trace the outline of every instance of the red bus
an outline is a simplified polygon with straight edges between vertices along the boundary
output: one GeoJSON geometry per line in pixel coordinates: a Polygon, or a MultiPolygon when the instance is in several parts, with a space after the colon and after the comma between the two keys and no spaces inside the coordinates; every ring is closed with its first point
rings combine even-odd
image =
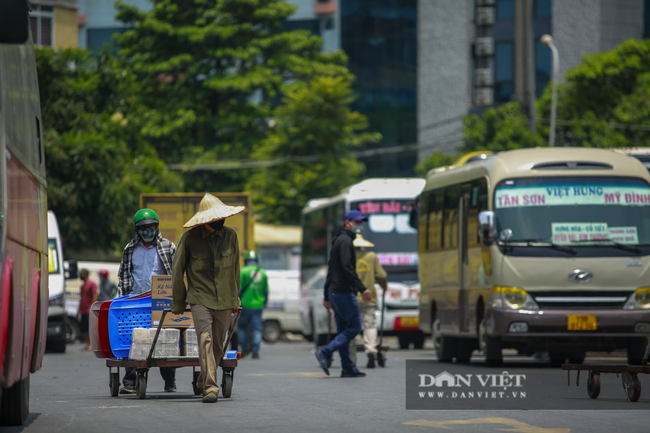
{"type": "Polygon", "coordinates": [[[1,394],[0,425],[21,425],[27,417],[29,409],[29,376],[41,368],[47,335],[48,285],[46,175],[41,126],[40,107],[35,57],[29,30],[28,6],[26,0],[1,0],[0,5],[0,389],[1,394]]]}

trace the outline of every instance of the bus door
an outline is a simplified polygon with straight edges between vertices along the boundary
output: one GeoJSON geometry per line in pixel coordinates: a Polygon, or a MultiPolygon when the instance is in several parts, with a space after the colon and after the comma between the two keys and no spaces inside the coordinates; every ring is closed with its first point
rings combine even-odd
{"type": "Polygon", "coordinates": [[[469,319],[470,315],[469,311],[468,282],[469,263],[468,254],[468,214],[470,198],[470,190],[469,185],[463,185],[459,199],[458,247],[458,277],[459,281],[458,300],[458,310],[459,332],[464,333],[469,331],[469,319]]]}

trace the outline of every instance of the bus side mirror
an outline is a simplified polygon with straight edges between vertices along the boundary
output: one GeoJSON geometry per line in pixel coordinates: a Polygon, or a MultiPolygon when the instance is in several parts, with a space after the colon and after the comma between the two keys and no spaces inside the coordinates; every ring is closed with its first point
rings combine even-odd
{"type": "Polygon", "coordinates": [[[496,232],[495,215],[493,211],[481,211],[478,216],[478,232],[483,244],[487,246],[491,245],[496,239],[496,232]]]}
{"type": "Polygon", "coordinates": [[[412,204],[411,209],[409,215],[409,225],[416,230],[418,230],[419,226],[419,200],[412,204]]]}
{"type": "Polygon", "coordinates": [[[70,260],[66,262],[67,264],[67,268],[65,272],[65,279],[78,279],[79,277],[78,268],[78,264],[76,260],[70,260]]]}
{"type": "Polygon", "coordinates": [[[29,13],[27,0],[2,0],[0,3],[0,43],[10,43],[23,44],[28,40],[29,32],[29,13]]]}

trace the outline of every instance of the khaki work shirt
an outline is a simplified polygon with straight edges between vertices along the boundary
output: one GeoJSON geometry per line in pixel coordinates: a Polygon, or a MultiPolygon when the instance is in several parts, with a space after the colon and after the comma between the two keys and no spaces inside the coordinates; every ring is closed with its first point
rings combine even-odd
{"type": "Polygon", "coordinates": [[[181,236],[172,262],[173,295],[172,312],[181,312],[185,310],[187,304],[197,304],[216,310],[237,309],[239,305],[238,297],[240,285],[240,267],[238,238],[235,230],[225,226],[221,229],[212,233],[202,225],[188,231],[181,236]],[[184,278],[185,274],[187,278],[187,292],[184,278]]]}
{"type": "MultiPolygon", "coordinates": [[[[370,251],[360,251],[356,249],[357,258],[356,271],[364,286],[370,290],[372,299],[371,302],[377,302],[377,295],[375,287],[375,283],[379,284],[385,291],[387,287],[387,275],[382,266],[381,266],[375,253],[370,251]]],[[[363,302],[360,294],[357,294],[359,302],[363,302]]]]}

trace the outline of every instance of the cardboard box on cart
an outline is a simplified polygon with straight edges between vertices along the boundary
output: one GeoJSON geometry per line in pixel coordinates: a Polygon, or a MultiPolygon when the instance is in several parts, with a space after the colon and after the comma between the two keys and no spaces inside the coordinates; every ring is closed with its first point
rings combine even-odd
{"type": "MultiPolygon", "coordinates": [[[[173,295],[172,286],[172,277],[169,275],[152,276],[152,327],[157,327],[162,317],[163,310],[167,309],[171,309],[173,295]]],[[[163,328],[188,328],[193,326],[193,318],[191,312],[185,312],[180,315],[176,315],[169,313],[165,316],[165,320],[162,325],[163,328]]]]}

